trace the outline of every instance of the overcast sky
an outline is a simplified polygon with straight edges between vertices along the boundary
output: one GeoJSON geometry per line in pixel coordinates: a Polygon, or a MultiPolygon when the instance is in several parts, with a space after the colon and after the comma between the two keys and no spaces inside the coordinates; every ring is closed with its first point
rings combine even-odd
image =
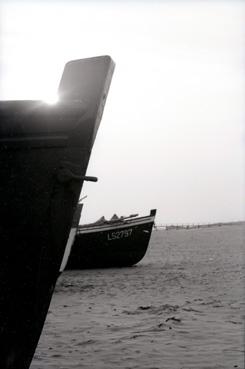
{"type": "Polygon", "coordinates": [[[39,1],[1,1],[0,99],[46,99],[55,94],[64,65],[69,60],[108,54],[114,59],[116,66],[103,117],[93,150],[87,174],[99,177],[98,183],[86,183],[83,188],[82,195],[87,195],[81,222],[93,221],[103,215],[109,219],[115,212],[119,215],[128,215],[135,212],[145,215],[153,208],[158,208],[157,223],[178,223],[228,221],[244,219],[244,163],[245,73],[244,69],[245,5],[243,1],[116,1],[112,2],[100,1],[39,1]]]}

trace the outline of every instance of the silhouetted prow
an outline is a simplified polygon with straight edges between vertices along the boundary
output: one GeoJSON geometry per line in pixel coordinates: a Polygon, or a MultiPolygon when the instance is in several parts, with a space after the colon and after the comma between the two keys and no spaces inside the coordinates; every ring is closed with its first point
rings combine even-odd
{"type": "Polygon", "coordinates": [[[114,67],[113,61],[107,56],[72,61],[66,64],[59,88],[60,101],[55,105],[48,105],[40,101],[0,101],[0,179],[0,238],[1,242],[0,257],[0,369],[25,369],[29,367],[41,333],[60,268],[72,223],[73,214],[78,203],[83,181],[91,177],[85,177],[92,147],[101,118],[114,67]]]}

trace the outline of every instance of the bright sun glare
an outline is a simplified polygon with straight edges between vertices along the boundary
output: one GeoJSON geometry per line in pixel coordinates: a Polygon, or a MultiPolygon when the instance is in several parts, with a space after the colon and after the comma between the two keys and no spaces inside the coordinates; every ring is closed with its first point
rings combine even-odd
{"type": "Polygon", "coordinates": [[[51,105],[52,105],[56,104],[59,100],[59,98],[57,94],[53,95],[51,95],[44,98],[43,101],[48,104],[51,105]]]}

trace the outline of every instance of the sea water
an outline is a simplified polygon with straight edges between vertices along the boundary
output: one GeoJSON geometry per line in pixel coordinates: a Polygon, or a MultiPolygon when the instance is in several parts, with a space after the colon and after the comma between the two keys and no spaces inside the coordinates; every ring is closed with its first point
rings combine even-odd
{"type": "Polygon", "coordinates": [[[58,281],[43,331],[30,369],[183,369],[221,369],[244,368],[244,261],[243,257],[244,237],[244,224],[184,230],[157,230],[153,231],[148,251],[143,260],[136,266],[129,268],[122,268],[70,271],[65,271],[58,281]]]}

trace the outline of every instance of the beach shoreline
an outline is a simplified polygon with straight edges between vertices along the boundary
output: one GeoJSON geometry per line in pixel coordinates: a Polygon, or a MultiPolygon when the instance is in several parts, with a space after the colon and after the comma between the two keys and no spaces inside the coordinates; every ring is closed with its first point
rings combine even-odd
{"type": "Polygon", "coordinates": [[[32,364],[30,369],[79,369],[83,368],[98,369],[188,369],[192,368],[207,369],[219,369],[244,368],[244,265],[243,261],[244,223],[236,225],[187,230],[173,230],[169,232],[162,230],[153,231],[148,252],[143,260],[136,267],[72,271],[67,271],[59,278],[42,335],[32,364]]]}

